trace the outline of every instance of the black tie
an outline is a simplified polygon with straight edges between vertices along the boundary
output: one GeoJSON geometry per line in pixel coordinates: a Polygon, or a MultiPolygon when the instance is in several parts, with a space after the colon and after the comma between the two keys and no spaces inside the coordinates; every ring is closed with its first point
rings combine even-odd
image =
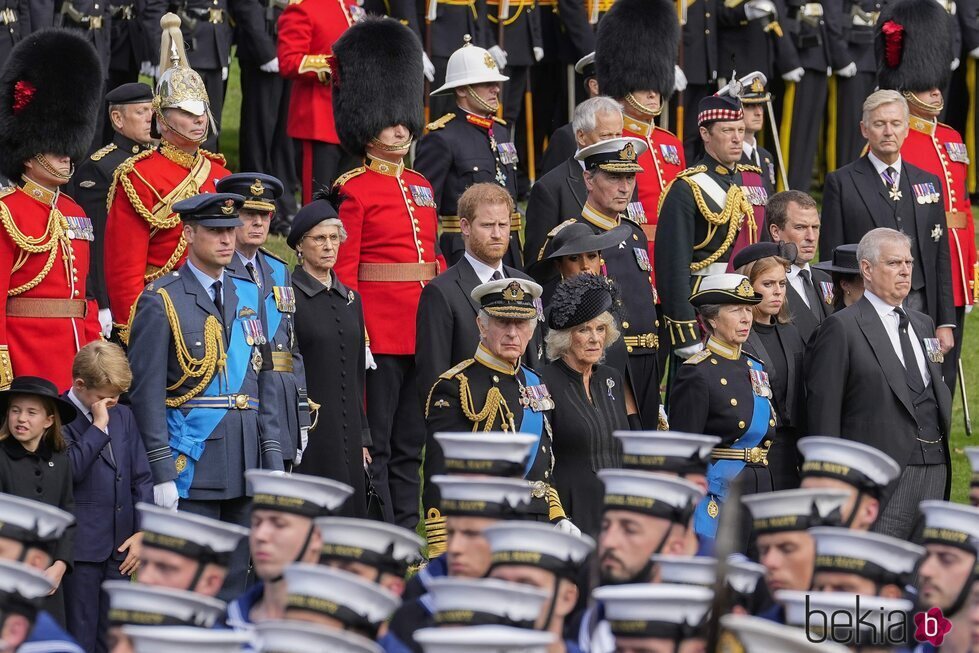
{"type": "Polygon", "coordinates": [[[807,269],[801,269],[799,273],[802,278],[807,300],[809,304],[809,308],[816,318],[819,323],[823,318],[823,313],[820,307],[820,299],[815,290],[811,277],[811,272],[807,269]]]}
{"type": "Polygon", "coordinates": [[[251,279],[261,288],[262,286],[261,281],[258,277],[257,272],[255,268],[251,262],[247,262],[245,266],[246,270],[250,276],[251,279]]]}
{"type": "Polygon", "coordinates": [[[491,280],[495,281],[497,280],[501,280],[504,278],[500,271],[498,270],[494,271],[491,280]]]}
{"type": "Polygon", "coordinates": [[[213,300],[219,316],[222,322],[224,318],[223,311],[222,282],[218,280],[213,282],[211,287],[213,292],[213,300]]]}
{"type": "Polygon", "coordinates": [[[893,311],[899,315],[899,336],[904,363],[907,382],[912,392],[919,394],[924,391],[925,387],[916,358],[908,331],[909,325],[909,319],[906,312],[901,308],[897,308],[893,311]]]}

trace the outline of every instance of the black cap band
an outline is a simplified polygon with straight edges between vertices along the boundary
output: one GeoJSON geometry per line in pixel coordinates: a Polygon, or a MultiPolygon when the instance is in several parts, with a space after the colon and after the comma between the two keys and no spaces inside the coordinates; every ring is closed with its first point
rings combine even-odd
{"type": "Polygon", "coordinates": [[[881,488],[878,484],[856,468],[833,462],[813,460],[804,462],[801,469],[801,476],[830,478],[842,481],[858,489],[874,496],[878,496],[881,488]]]}
{"type": "Polygon", "coordinates": [[[491,560],[491,569],[505,565],[525,565],[540,568],[552,572],[557,576],[576,581],[579,572],[578,565],[573,560],[561,558],[537,551],[517,550],[499,551],[493,552],[491,560]]]}
{"type": "Polygon", "coordinates": [[[171,551],[196,561],[202,566],[208,562],[227,567],[230,559],[231,552],[217,552],[209,547],[187,539],[174,536],[166,535],[151,531],[143,531],[142,545],[171,551]]]}
{"type": "Polygon", "coordinates": [[[262,509],[289,513],[311,518],[322,516],[328,513],[321,505],[296,497],[262,493],[253,495],[252,502],[252,511],[262,509]]]}
{"type": "Polygon", "coordinates": [[[508,626],[526,629],[533,629],[535,620],[513,620],[501,615],[488,612],[471,610],[448,610],[441,612],[435,612],[434,617],[435,623],[441,626],[463,626],[496,625],[508,626]]]}
{"type": "Polygon", "coordinates": [[[393,545],[389,548],[388,552],[382,553],[361,547],[328,543],[324,543],[320,552],[320,563],[322,564],[330,561],[357,562],[373,567],[383,573],[390,573],[396,575],[403,575],[407,570],[409,565],[407,560],[398,560],[394,558],[392,553],[393,545]]]}

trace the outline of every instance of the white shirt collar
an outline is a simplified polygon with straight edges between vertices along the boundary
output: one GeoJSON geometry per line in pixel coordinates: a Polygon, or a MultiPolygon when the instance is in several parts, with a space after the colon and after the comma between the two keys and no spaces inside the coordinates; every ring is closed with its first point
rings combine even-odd
{"type": "Polygon", "coordinates": [[[224,282],[225,273],[223,269],[219,278],[215,279],[203,272],[194,265],[188,257],[186,264],[205,290],[210,294],[213,284],[218,281],[224,282]]]}
{"type": "Polygon", "coordinates": [[[469,252],[465,252],[464,256],[473,268],[481,283],[485,283],[491,280],[493,273],[499,271],[503,277],[508,276],[504,273],[502,260],[496,268],[491,267],[485,263],[472,256],[469,252]]]}
{"type": "Polygon", "coordinates": [[[888,164],[879,159],[873,152],[869,151],[867,155],[870,162],[871,162],[879,176],[883,174],[887,167],[893,167],[899,176],[901,174],[902,166],[901,168],[902,160],[900,154],[899,154],[896,162],[892,164],[888,164]]]}
{"type": "Polygon", "coordinates": [[[749,159],[753,159],[753,153],[755,149],[755,145],[747,142],[745,139],[742,144],[743,146],[743,152],[749,159]]]}
{"type": "Polygon", "coordinates": [[[805,270],[809,270],[811,275],[810,265],[808,262],[800,266],[795,263],[791,264],[789,273],[788,274],[789,277],[794,277],[799,275],[800,271],[805,270]]]}
{"type": "Polygon", "coordinates": [[[83,415],[90,419],[89,417],[91,412],[89,408],[85,406],[74,392],[72,387],[68,392],[68,398],[75,406],[80,412],[83,415]]]}
{"type": "Polygon", "coordinates": [[[236,250],[236,254],[244,265],[251,263],[257,270],[258,266],[257,256],[258,254],[258,249],[251,259],[245,257],[240,251],[236,250]]]}
{"type": "Polygon", "coordinates": [[[895,307],[887,303],[882,299],[874,294],[870,290],[865,288],[864,295],[872,305],[877,312],[882,317],[889,316],[893,317],[895,309],[901,307],[899,306],[895,307]]]}

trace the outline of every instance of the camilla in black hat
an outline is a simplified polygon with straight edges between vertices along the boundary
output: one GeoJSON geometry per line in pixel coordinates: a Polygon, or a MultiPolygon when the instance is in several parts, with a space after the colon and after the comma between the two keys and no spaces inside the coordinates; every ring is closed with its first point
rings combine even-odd
{"type": "MultiPolygon", "coordinates": [[[[0,427],[0,492],[48,504],[70,513],[74,508],[71,473],[61,426],[75,419],[76,410],[73,404],[60,396],[55,385],[46,379],[38,377],[22,376],[13,379],[9,389],[0,392],[0,412],[4,419],[0,427]]],[[[45,574],[55,587],[59,587],[63,574],[71,567],[74,532],[74,527],[69,527],[52,552],[52,564],[45,574]]],[[[63,611],[63,607],[53,605],[49,600],[44,606],[49,610],[63,611]]],[[[62,600],[59,593],[56,598],[59,605],[62,600]]]]}
{"type": "Polygon", "coordinates": [[[639,428],[638,410],[621,373],[612,366],[604,364],[606,351],[621,335],[615,314],[617,291],[605,277],[588,274],[580,274],[561,282],[553,296],[547,318],[548,332],[545,339],[547,357],[551,362],[542,370],[542,376],[556,402],[551,421],[554,431],[562,436],[554,441],[554,483],[565,507],[572,506],[575,522],[584,533],[594,536],[600,531],[603,486],[597,475],[599,469],[621,467],[621,446],[613,436],[615,430],[629,430],[631,421],[639,428]]]}
{"type": "Polygon", "coordinates": [[[863,279],[857,257],[857,244],[844,244],[834,248],[831,259],[813,265],[812,267],[831,273],[833,285],[833,303],[834,311],[844,308],[858,301],[863,297],[864,289],[863,279]]]}

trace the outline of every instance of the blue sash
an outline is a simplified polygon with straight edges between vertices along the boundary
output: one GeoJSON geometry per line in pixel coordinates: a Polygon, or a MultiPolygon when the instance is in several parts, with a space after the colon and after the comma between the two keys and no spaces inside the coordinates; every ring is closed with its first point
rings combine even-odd
{"type": "MultiPolygon", "coordinates": [[[[542,412],[536,412],[529,405],[523,406],[523,414],[519,432],[521,432],[537,436],[538,440],[536,445],[532,447],[525,470],[524,477],[526,478],[535,464],[536,459],[540,446],[540,441],[543,431],[543,423],[544,417],[542,412]]],[[[525,379],[525,386],[541,385],[541,380],[539,376],[528,367],[522,366],[525,379]]]]}
{"type": "MultiPolygon", "coordinates": [[[[702,537],[715,538],[719,513],[713,517],[708,513],[708,506],[713,502],[719,507],[723,502],[728,493],[731,481],[743,470],[746,463],[742,460],[717,460],[709,464],[706,473],[707,493],[695,510],[694,521],[696,533],[702,537]]],[[[729,447],[733,449],[748,449],[758,446],[767,434],[771,415],[771,406],[768,399],[753,392],[753,412],[751,421],[745,433],[729,447]]],[[[759,361],[754,361],[755,370],[764,371],[763,365],[759,361]]]]}
{"type": "MultiPolygon", "coordinates": [[[[272,288],[263,289],[268,293],[264,296],[266,327],[267,331],[266,336],[271,343],[278,330],[282,317],[281,313],[278,309],[274,292],[272,288]]],[[[264,257],[264,259],[269,265],[272,271],[272,286],[286,286],[286,266],[280,262],[269,257],[264,257]]]]}
{"type": "MultiPolygon", "coordinates": [[[[228,412],[224,409],[206,408],[194,408],[185,413],[181,408],[167,408],[167,421],[170,447],[176,459],[182,453],[186,463],[178,472],[176,483],[180,498],[187,498],[193,481],[195,464],[203,454],[206,441],[228,412]]],[[[230,340],[227,346],[227,358],[224,373],[216,373],[199,397],[218,396],[238,393],[250,369],[252,348],[246,341],[246,334],[241,321],[236,318],[232,326],[230,340]]],[[[257,284],[225,274],[226,283],[232,283],[238,299],[234,314],[238,316],[243,309],[250,309],[257,317],[259,305],[257,284]]]]}

